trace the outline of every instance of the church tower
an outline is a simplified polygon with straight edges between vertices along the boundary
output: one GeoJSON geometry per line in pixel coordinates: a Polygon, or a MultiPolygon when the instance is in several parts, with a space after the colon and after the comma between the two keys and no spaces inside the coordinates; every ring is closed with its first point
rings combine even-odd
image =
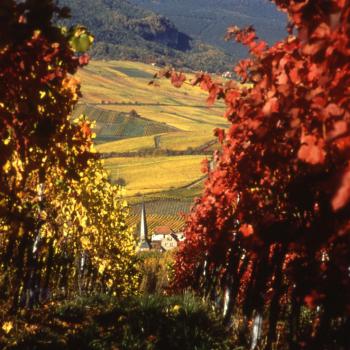
{"type": "Polygon", "coordinates": [[[146,215],[145,206],[144,202],[143,201],[141,211],[140,230],[140,251],[144,251],[152,249],[148,239],[148,232],[146,215]]]}

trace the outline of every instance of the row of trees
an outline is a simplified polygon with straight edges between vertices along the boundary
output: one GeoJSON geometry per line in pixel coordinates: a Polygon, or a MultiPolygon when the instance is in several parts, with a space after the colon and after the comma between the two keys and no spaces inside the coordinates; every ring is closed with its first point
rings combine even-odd
{"type": "Polygon", "coordinates": [[[97,289],[120,295],[132,293],[137,289],[139,279],[135,266],[135,243],[132,232],[126,225],[127,205],[121,198],[121,188],[110,184],[100,162],[93,149],[91,123],[82,116],[74,121],[69,116],[80,95],[79,83],[73,75],[79,67],[87,63],[89,58],[83,53],[91,44],[94,38],[81,26],[68,31],[52,24],[53,19],[68,16],[68,9],[58,8],[52,0],[22,1],[6,0],[1,2],[0,13],[0,116],[0,280],[0,300],[13,310],[34,304],[51,296],[65,296],[97,289]]]}
{"type": "MultiPolygon", "coordinates": [[[[190,287],[216,302],[222,309],[227,323],[236,330],[242,344],[255,348],[259,345],[266,349],[277,348],[282,341],[287,349],[344,349],[349,347],[348,337],[350,305],[349,251],[350,227],[350,135],[350,0],[274,0],[279,8],[289,14],[289,36],[271,47],[257,38],[253,29],[228,28],[227,39],[235,39],[249,48],[251,58],[241,61],[234,70],[243,81],[252,83],[252,87],[240,88],[233,80],[223,85],[206,74],[199,74],[192,83],[209,92],[208,104],[212,104],[218,98],[225,100],[227,107],[226,116],[231,123],[229,131],[215,130],[223,149],[215,155],[216,168],[209,172],[203,195],[197,202],[189,216],[185,230],[186,240],[178,252],[175,268],[174,290],[183,290],[190,287]],[[246,338],[248,328],[253,330],[253,337],[246,338]]],[[[178,87],[186,80],[184,74],[166,70],[160,75],[166,75],[178,87]]]]}

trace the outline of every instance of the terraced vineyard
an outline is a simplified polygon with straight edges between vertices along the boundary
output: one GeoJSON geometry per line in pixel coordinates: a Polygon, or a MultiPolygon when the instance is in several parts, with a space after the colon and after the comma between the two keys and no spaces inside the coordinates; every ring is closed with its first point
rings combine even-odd
{"type": "MultiPolygon", "coordinates": [[[[178,200],[173,200],[169,199],[165,200],[160,199],[158,200],[154,200],[145,202],[145,206],[148,212],[155,215],[175,215],[173,216],[179,215],[182,213],[187,213],[193,203],[188,201],[189,202],[178,200]]],[[[131,206],[134,214],[139,214],[141,210],[141,204],[135,204],[131,206]]]]}
{"type": "MultiPolygon", "coordinates": [[[[176,200],[162,199],[154,200],[145,203],[145,205],[147,216],[148,229],[151,235],[157,226],[168,226],[175,231],[181,231],[183,227],[185,220],[185,216],[189,211],[192,205],[193,205],[191,201],[176,200]]],[[[134,226],[137,231],[139,228],[141,208],[141,203],[131,205],[131,215],[128,224],[134,226]]]]}
{"type": "Polygon", "coordinates": [[[129,138],[147,136],[164,133],[169,133],[177,131],[177,129],[162,123],[155,122],[141,117],[134,111],[127,113],[125,112],[109,111],[98,107],[85,104],[79,104],[74,112],[74,117],[83,114],[88,115],[90,119],[94,120],[96,124],[94,131],[97,135],[96,140],[98,143],[112,141],[129,138]]]}
{"type": "MultiPolygon", "coordinates": [[[[166,215],[161,215],[147,214],[147,219],[148,231],[150,235],[154,232],[155,228],[159,226],[167,226],[171,228],[174,232],[179,232],[183,229],[185,222],[184,218],[180,216],[166,215]]],[[[133,227],[136,233],[139,232],[139,226],[140,218],[139,214],[135,215],[132,214],[128,220],[127,224],[132,227],[133,227]]]]}

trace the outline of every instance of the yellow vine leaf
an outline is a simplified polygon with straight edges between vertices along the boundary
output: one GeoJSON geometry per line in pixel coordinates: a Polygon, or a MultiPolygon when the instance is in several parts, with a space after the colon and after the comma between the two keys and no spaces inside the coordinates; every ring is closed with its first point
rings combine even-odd
{"type": "Polygon", "coordinates": [[[10,321],[6,321],[8,322],[4,322],[2,326],[2,328],[7,335],[13,328],[13,323],[10,321]]]}

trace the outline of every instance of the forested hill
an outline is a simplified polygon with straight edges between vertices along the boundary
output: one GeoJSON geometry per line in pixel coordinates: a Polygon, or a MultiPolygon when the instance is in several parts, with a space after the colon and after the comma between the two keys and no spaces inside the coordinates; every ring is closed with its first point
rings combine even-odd
{"type": "Polygon", "coordinates": [[[150,10],[146,10],[136,5],[131,4],[128,0],[58,0],[59,5],[68,6],[71,10],[71,19],[65,24],[85,24],[95,36],[96,42],[91,52],[93,57],[101,59],[119,59],[136,60],[150,63],[155,62],[163,64],[169,64],[177,67],[216,72],[227,70],[235,60],[219,49],[208,45],[198,40],[194,40],[187,34],[178,30],[174,24],[164,16],[156,14],[150,10]]]}
{"type": "Polygon", "coordinates": [[[253,25],[261,38],[271,43],[281,39],[285,36],[285,29],[287,20],[285,15],[277,10],[275,5],[270,0],[129,0],[133,3],[166,16],[181,30],[195,38],[224,49],[231,54],[241,56],[245,54],[245,50],[239,45],[230,43],[226,43],[223,39],[227,27],[233,24],[237,25],[241,27],[249,25],[253,25]]]}

